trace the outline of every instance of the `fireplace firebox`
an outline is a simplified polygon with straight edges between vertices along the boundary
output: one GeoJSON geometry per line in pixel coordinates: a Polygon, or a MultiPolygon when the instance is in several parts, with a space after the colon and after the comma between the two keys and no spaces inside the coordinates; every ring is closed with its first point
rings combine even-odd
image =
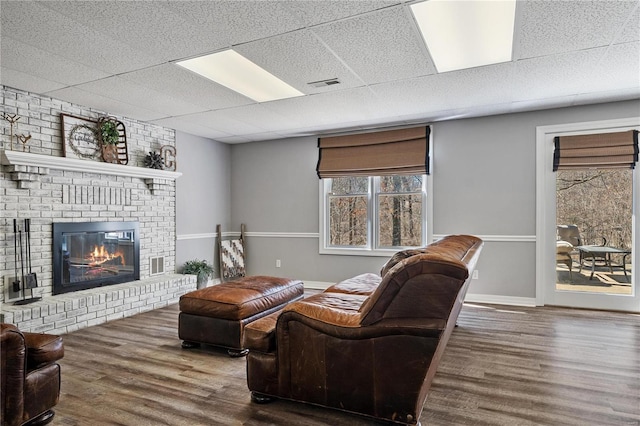
{"type": "Polygon", "coordinates": [[[138,280],[140,279],[139,266],[139,222],[85,222],[81,223],[53,223],[53,295],[138,280]]]}

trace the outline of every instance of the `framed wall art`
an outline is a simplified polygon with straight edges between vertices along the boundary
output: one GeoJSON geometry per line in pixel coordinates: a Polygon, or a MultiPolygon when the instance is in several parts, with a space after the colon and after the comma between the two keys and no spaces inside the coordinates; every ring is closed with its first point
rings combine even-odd
{"type": "Polygon", "coordinates": [[[97,131],[97,121],[90,119],[61,113],[61,128],[63,144],[63,153],[65,157],[71,158],[100,161],[102,153],[97,131]]]}

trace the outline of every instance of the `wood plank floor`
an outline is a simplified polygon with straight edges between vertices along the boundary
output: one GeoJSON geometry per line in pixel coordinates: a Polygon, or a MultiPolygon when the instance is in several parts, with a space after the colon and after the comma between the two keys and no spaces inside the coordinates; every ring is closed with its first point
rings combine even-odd
{"type": "MultiPolygon", "coordinates": [[[[640,425],[640,316],[631,314],[552,308],[529,308],[481,305],[465,305],[445,353],[420,419],[422,425],[640,425]]],[[[378,425],[369,419],[319,407],[284,401],[263,405],[252,404],[246,385],[244,358],[229,358],[224,351],[210,348],[182,350],[177,334],[178,307],[174,305],[168,307],[64,335],[65,356],[62,362],[62,393],[52,425],[302,425],[378,425]]]]}

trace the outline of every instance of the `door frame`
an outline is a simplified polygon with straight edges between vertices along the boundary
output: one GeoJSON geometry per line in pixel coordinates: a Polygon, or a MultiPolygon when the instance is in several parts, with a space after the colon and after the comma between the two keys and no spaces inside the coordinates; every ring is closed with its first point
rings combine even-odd
{"type": "Polygon", "coordinates": [[[633,173],[632,253],[633,271],[631,275],[632,295],[618,295],[577,292],[564,292],[555,290],[556,276],[555,250],[556,232],[556,176],[553,170],[554,137],[581,134],[615,132],[635,129],[640,131],[640,116],[620,119],[563,124],[536,127],[536,300],[536,306],[551,305],[568,306],[572,307],[640,312],[640,292],[638,280],[638,265],[640,265],[640,244],[636,244],[638,233],[636,216],[640,214],[640,172],[637,166],[633,173]]]}

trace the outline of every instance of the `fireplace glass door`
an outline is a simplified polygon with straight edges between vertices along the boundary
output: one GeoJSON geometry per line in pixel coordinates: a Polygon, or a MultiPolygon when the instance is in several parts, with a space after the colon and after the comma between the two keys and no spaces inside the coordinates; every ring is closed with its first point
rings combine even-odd
{"type": "Polygon", "coordinates": [[[131,281],[139,279],[139,245],[137,241],[137,223],[133,223],[132,227],[127,226],[128,222],[112,223],[87,223],[84,229],[73,226],[82,224],[59,224],[71,229],[56,232],[54,225],[54,250],[58,255],[55,263],[58,268],[54,268],[54,294],[131,281]],[[56,281],[58,285],[56,290],[56,281]]]}

